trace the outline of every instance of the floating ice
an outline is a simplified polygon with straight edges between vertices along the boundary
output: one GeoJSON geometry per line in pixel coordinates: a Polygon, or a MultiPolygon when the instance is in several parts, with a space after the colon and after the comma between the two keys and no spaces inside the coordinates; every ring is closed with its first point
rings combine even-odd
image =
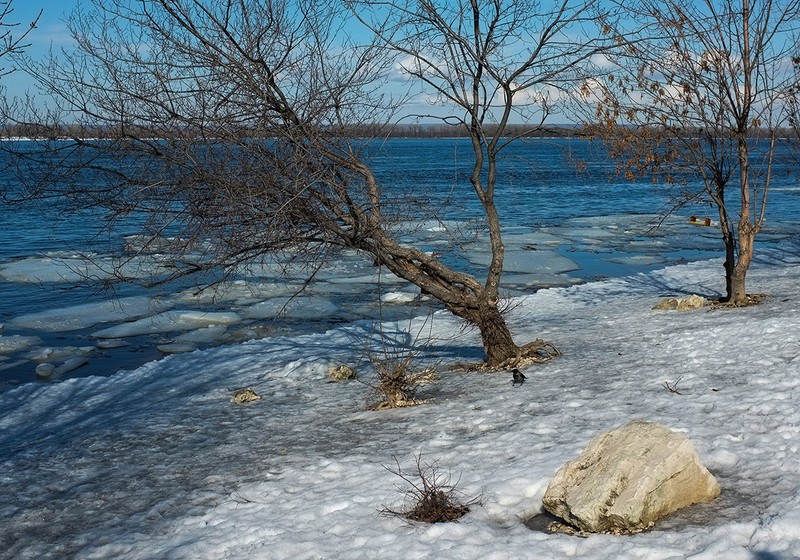
{"type": "Polygon", "coordinates": [[[93,333],[92,336],[96,338],[120,338],[165,332],[182,331],[190,330],[216,324],[232,324],[241,321],[242,317],[234,312],[208,312],[189,310],[173,310],[161,313],[157,315],[118,325],[93,333]]]}
{"type": "Polygon", "coordinates": [[[88,359],[82,355],[77,357],[69,358],[63,363],[55,368],[52,373],[53,376],[58,376],[72,371],[88,363],[88,359]]]}
{"type": "Polygon", "coordinates": [[[99,278],[108,278],[109,274],[96,265],[90,265],[82,259],[66,257],[28,257],[16,261],[0,264],[0,279],[10,282],[25,283],[78,283],[89,277],[99,278]]]}
{"type": "Polygon", "coordinates": [[[380,299],[384,303],[397,303],[399,304],[412,302],[417,298],[417,294],[409,292],[394,291],[383,294],[380,299]]]}
{"type": "MultiPolygon", "coordinates": [[[[554,251],[540,250],[520,250],[516,251],[506,251],[504,263],[504,271],[522,273],[538,273],[551,274],[562,273],[580,269],[580,266],[570,259],[561,255],[554,251]]],[[[476,252],[469,255],[470,262],[487,267],[491,261],[491,255],[486,252],[476,252]]]]}
{"type": "Polygon", "coordinates": [[[209,325],[209,326],[182,334],[175,338],[173,342],[180,343],[211,343],[217,340],[224,335],[228,327],[224,325],[209,325]]]}
{"type": "Polygon", "coordinates": [[[169,343],[157,345],[157,349],[161,352],[167,354],[171,354],[192,352],[198,349],[197,345],[189,342],[181,343],[169,343]]]}
{"type": "Polygon", "coordinates": [[[41,363],[36,366],[35,371],[36,377],[40,379],[49,379],[53,374],[55,370],[56,366],[50,363],[41,363]]]}
{"type": "Polygon", "coordinates": [[[0,371],[2,371],[18,367],[27,363],[27,360],[17,360],[12,362],[8,362],[4,361],[0,362],[0,371]]]}
{"type": "Polygon", "coordinates": [[[37,365],[35,369],[36,377],[40,379],[47,379],[68,373],[88,363],[88,359],[83,356],[76,356],[68,359],[61,364],[57,366],[51,363],[44,363],[37,365]]]}
{"type": "Polygon", "coordinates": [[[322,297],[306,295],[287,300],[286,298],[272,298],[249,307],[242,311],[242,316],[249,319],[266,319],[275,318],[280,316],[297,319],[312,319],[330,316],[338,312],[339,308],[332,300],[322,297]]]}
{"type": "Polygon", "coordinates": [[[289,296],[299,291],[302,286],[285,283],[257,282],[250,282],[239,280],[202,288],[196,288],[185,290],[176,296],[178,300],[194,304],[231,303],[238,305],[249,305],[263,300],[270,297],[289,296]]]}
{"type": "Polygon", "coordinates": [[[96,347],[99,349],[112,349],[117,348],[124,347],[129,345],[129,343],[123,340],[117,339],[108,339],[104,340],[97,341],[96,347]]]}
{"type": "Polygon", "coordinates": [[[55,361],[64,360],[77,354],[88,354],[96,348],[94,347],[83,347],[65,346],[63,347],[46,347],[34,349],[23,356],[31,361],[55,361]]]}
{"type": "Polygon", "coordinates": [[[20,351],[30,347],[41,343],[41,340],[37,337],[32,336],[10,335],[0,335],[0,354],[8,354],[20,351]]]}
{"type": "Polygon", "coordinates": [[[172,302],[161,300],[156,300],[146,297],[129,297],[98,302],[22,315],[10,320],[8,325],[21,329],[35,330],[47,332],[64,332],[88,328],[101,323],[128,321],[166,310],[173,306],[172,302]]]}
{"type": "Polygon", "coordinates": [[[554,247],[564,243],[566,241],[561,237],[540,230],[529,233],[511,233],[503,235],[503,243],[508,248],[516,246],[521,248],[524,247],[532,247],[539,248],[542,246],[554,247]]]}

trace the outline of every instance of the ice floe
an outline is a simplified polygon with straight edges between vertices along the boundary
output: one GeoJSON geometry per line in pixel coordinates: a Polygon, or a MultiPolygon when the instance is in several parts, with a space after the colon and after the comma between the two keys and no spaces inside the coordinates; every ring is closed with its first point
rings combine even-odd
{"type": "Polygon", "coordinates": [[[243,319],[237,312],[209,312],[193,310],[171,310],[149,317],[113,326],[93,333],[92,336],[96,338],[122,338],[150,334],[190,330],[217,324],[231,324],[239,322],[243,319]]]}

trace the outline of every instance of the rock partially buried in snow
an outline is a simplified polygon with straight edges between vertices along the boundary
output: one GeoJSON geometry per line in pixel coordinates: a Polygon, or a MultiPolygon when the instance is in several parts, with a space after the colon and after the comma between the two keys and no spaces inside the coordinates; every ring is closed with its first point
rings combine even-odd
{"type": "Polygon", "coordinates": [[[244,388],[236,390],[230,400],[231,403],[236,404],[244,404],[262,399],[252,388],[244,388]]]}
{"type": "Polygon", "coordinates": [[[672,310],[685,311],[697,309],[704,307],[706,300],[701,296],[693,294],[684,298],[666,298],[657,303],[653,308],[655,310],[672,310]]]}
{"type": "Polygon", "coordinates": [[[357,375],[354,369],[347,365],[344,364],[336,366],[332,366],[328,369],[327,374],[331,382],[338,382],[357,378],[357,375]]]}
{"type": "Polygon", "coordinates": [[[720,487],[714,478],[702,464],[688,438],[659,424],[637,421],[606,433],[594,439],[580,456],[561,467],[547,488],[543,501],[546,510],[582,531],[590,532],[633,533],[647,529],[659,518],[689,505],[712,500],[720,494],[720,487]]]}

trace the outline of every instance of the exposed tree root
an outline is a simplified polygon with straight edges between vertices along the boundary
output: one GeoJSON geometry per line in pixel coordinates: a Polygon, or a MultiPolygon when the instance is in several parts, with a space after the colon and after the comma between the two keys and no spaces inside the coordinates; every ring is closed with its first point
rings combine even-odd
{"type": "Polygon", "coordinates": [[[552,343],[540,339],[536,339],[518,348],[515,356],[496,364],[480,363],[458,363],[451,367],[451,371],[469,371],[492,372],[509,370],[515,368],[522,368],[535,363],[545,363],[562,354],[552,343]]]}
{"type": "Polygon", "coordinates": [[[741,303],[736,303],[728,301],[721,301],[717,299],[712,299],[710,308],[714,309],[739,308],[758,305],[766,299],[767,295],[762,293],[758,294],[746,294],[746,301],[741,303]]]}

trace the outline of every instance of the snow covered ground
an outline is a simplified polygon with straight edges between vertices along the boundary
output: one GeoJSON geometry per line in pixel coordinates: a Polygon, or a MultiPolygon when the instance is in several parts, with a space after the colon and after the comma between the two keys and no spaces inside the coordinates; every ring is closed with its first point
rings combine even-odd
{"type": "Polygon", "coordinates": [[[0,558],[229,559],[500,559],[521,558],[786,560],[800,557],[800,258],[800,241],[761,251],[750,275],[750,290],[769,295],[760,306],[744,309],[660,312],[650,309],[662,296],[695,294],[718,295],[723,275],[719,261],[691,263],[619,279],[544,290],[517,299],[509,317],[518,340],[543,337],[557,344],[564,354],[548,364],[526,368],[527,383],[512,388],[510,374],[448,373],[449,363],[480,358],[478,337],[445,313],[385,327],[412,341],[421,329],[434,335],[424,354],[439,371],[439,381],[422,390],[432,403],[394,411],[368,412],[374,380],[364,348],[373,326],[361,323],[319,334],[262,340],[172,356],[110,377],[76,378],[53,384],[26,384],[0,394],[0,558]],[[559,466],[576,456],[593,436],[635,419],[653,420],[687,433],[723,488],[718,501],[679,512],[642,535],[579,538],[535,529],[545,488],[559,466]],[[378,515],[382,507],[402,507],[402,481],[384,467],[413,468],[416,455],[450,473],[467,498],[481,496],[481,503],[457,523],[423,525],[378,515]],[[327,383],[327,368],[342,363],[358,368],[359,381],[327,383]],[[264,398],[241,407],[228,402],[234,390],[250,386],[264,398]],[[663,382],[677,384],[680,394],[669,392],[663,382]]]}

